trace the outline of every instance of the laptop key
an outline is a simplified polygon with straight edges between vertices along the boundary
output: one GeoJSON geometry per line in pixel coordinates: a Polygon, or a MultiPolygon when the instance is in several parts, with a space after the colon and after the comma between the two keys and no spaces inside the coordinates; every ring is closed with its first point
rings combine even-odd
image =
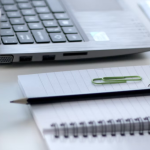
{"type": "Polygon", "coordinates": [[[27,23],[31,23],[38,22],[40,21],[38,17],[36,16],[25,16],[25,20],[27,23]]]}
{"type": "Polygon", "coordinates": [[[10,37],[2,37],[2,40],[3,44],[17,44],[18,42],[17,38],[14,36],[10,37]]]}
{"type": "Polygon", "coordinates": [[[45,30],[33,30],[32,33],[34,38],[37,44],[38,43],[49,43],[50,41],[50,39],[48,35],[45,30]]]}
{"type": "Polygon", "coordinates": [[[4,11],[1,7],[1,15],[4,15],[4,11]]]}
{"type": "Polygon", "coordinates": [[[23,44],[30,44],[34,43],[34,42],[33,38],[31,34],[27,32],[20,32],[22,33],[17,33],[17,37],[18,37],[20,43],[23,44]]]}
{"type": "Polygon", "coordinates": [[[1,15],[4,15],[4,11],[5,10],[1,9],[1,15]]]}
{"type": "Polygon", "coordinates": [[[28,32],[28,29],[26,25],[14,25],[13,28],[15,32],[28,32]]]}
{"type": "Polygon", "coordinates": [[[32,7],[30,3],[19,3],[18,6],[20,9],[31,9],[32,7]]]}
{"type": "Polygon", "coordinates": [[[62,29],[65,34],[67,34],[78,33],[75,27],[63,27],[62,29]]]}
{"type": "Polygon", "coordinates": [[[21,16],[20,12],[18,11],[14,11],[16,12],[7,12],[7,16],[10,18],[20,18],[21,16]]]}
{"type": "Polygon", "coordinates": [[[58,25],[56,21],[43,21],[43,25],[46,27],[58,27],[58,25]]]}
{"type": "Polygon", "coordinates": [[[61,32],[60,28],[56,27],[58,28],[47,28],[47,30],[46,28],[47,32],[52,33],[57,33],[61,32]]]}
{"type": "Polygon", "coordinates": [[[10,22],[2,22],[0,26],[2,30],[3,29],[10,29],[11,27],[9,23],[10,22]]]}
{"type": "Polygon", "coordinates": [[[4,8],[5,11],[17,11],[18,10],[16,6],[14,5],[5,5],[4,8]]]}
{"type": "Polygon", "coordinates": [[[54,18],[52,14],[40,14],[39,16],[41,20],[53,20],[54,18]]]}
{"type": "Polygon", "coordinates": [[[29,0],[14,0],[18,3],[24,3],[29,2],[29,0]]]}
{"type": "Polygon", "coordinates": [[[21,18],[12,18],[14,19],[10,19],[10,23],[13,25],[21,25],[25,24],[24,20],[21,18]]]}
{"type": "Polygon", "coordinates": [[[53,13],[58,13],[65,12],[65,11],[60,2],[58,1],[60,0],[46,0],[46,1],[50,8],[53,13]]]}
{"type": "Polygon", "coordinates": [[[43,29],[43,27],[41,23],[28,23],[29,28],[32,30],[43,29]]]}
{"type": "Polygon", "coordinates": [[[0,31],[0,35],[3,36],[13,36],[14,34],[13,30],[11,29],[3,29],[0,31]]]}
{"type": "Polygon", "coordinates": [[[69,19],[68,15],[65,13],[55,13],[54,15],[56,19],[61,20],[69,19]]]}
{"type": "Polygon", "coordinates": [[[45,2],[43,1],[33,1],[32,3],[34,7],[42,7],[46,6],[45,2]]]}
{"type": "Polygon", "coordinates": [[[6,16],[2,15],[1,18],[1,22],[6,22],[7,20],[6,16]]]}
{"type": "Polygon", "coordinates": [[[23,16],[31,16],[36,15],[35,11],[32,9],[24,9],[26,10],[21,10],[23,16]]]}
{"type": "Polygon", "coordinates": [[[7,5],[16,3],[13,1],[15,0],[1,0],[2,5],[7,5]]]}
{"type": "Polygon", "coordinates": [[[81,36],[77,34],[68,34],[66,35],[69,42],[81,42],[82,40],[81,36]]]}
{"type": "Polygon", "coordinates": [[[58,20],[59,25],[63,27],[73,26],[73,22],[72,24],[71,20],[58,20]]]}
{"type": "Polygon", "coordinates": [[[64,34],[60,33],[50,33],[50,36],[53,43],[57,43],[66,42],[66,38],[65,38],[64,34]]]}
{"type": "Polygon", "coordinates": [[[36,12],[40,14],[45,13],[43,14],[47,13],[50,13],[50,11],[48,7],[37,7],[36,10],[36,12]]]}

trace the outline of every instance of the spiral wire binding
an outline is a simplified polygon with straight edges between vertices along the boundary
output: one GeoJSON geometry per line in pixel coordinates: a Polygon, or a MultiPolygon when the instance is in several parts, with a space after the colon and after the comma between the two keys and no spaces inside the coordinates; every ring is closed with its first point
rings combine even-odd
{"type": "Polygon", "coordinates": [[[83,136],[86,137],[88,136],[88,130],[86,122],[81,122],[80,125],[82,126],[83,136]]]}
{"type": "Polygon", "coordinates": [[[135,131],[135,124],[137,123],[139,127],[139,134],[142,135],[144,134],[144,120],[148,123],[148,132],[150,135],[150,117],[145,117],[143,120],[142,118],[138,118],[134,119],[130,118],[126,120],[124,119],[120,119],[116,120],[116,122],[112,119],[107,121],[107,122],[103,120],[102,121],[94,122],[96,121],[91,121],[87,123],[86,122],[82,122],[78,124],[76,122],[68,124],[66,123],[62,123],[61,125],[61,129],[60,129],[59,124],[55,123],[54,123],[50,126],[54,128],[54,130],[55,134],[53,135],[57,138],[59,138],[60,134],[60,130],[61,130],[63,131],[63,134],[65,138],[68,138],[69,136],[70,127],[71,127],[73,136],[76,138],[79,136],[79,128],[82,132],[83,137],[88,137],[89,132],[88,131],[89,127],[91,130],[91,132],[93,137],[97,137],[98,134],[100,130],[100,134],[101,132],[102,136],[106,136],[107,134],[107,127],[110,126],[110,131],[112,136],[115,136],[117,131],[116,128],[118,124],[120,128],[120,133],[123,137],[125,135],[126,129],[126,123],[130,124],[129,125],[129,129],[130,135],[134,135],[135,131]]]}
{"type": "Polygon", "coordinates": [[[140,129],[139,127],[139,134],[142,135],[143,135],[144,129],[144,124],[142,118],[138,118],[135,120],[139,122],[140,129]]]}
{"type": "Polygon", "coordinates": [[[107,122],[111,124],[111,135],[114,136],[116,135],[116,126],[114,120],[110,120],[107,122]]]}
{"type": "Polygon", "coordinates": [[[92,121],[88,123],[90,124],[92,129],[92,133],[93,137],[96,137],[97,135],[97,126],[95,121],[92,121]]]}
{"type": "Polygon", "coordinates": [[[64,137],[68,138],[69,136],[68,125],[66,123],[62,123],[61,125],[63,128],[64,133],[64,137]]]}
{"type": "Polygon", "coordinates": [[[76,123],[72,123],[69,125],[73,126],[73,135],[75,138],[78,137],[78,127],[76,123]]]}
{"type": "Polygon", "coordinates": [[[106,122],[104,120],[102,121],[97,122],[101,125],[101,128],[102,136],[106,136],[107,132],[106,126],[106,122]]]}
{"type": "Polygon", "coordinates": [[[52,124],[51,127],[54,127],[55,133],[55,137],[58,138],[59,136],[59,129],[58,124],[54,123],[56,124],[52,124]]]}
{"type": "Polygon", "coordinates": [[[148,121],[148,132],[150,135],[150,117],[147,117],[143,119],[146,120],[148,121]]]}
{"type": "Polygon", "coordinates": [[[117,122],[120,123],[120,130],[121,128],[120,133],[123,137],[125,134],[125,123],[124,119],[118,119],[117,122]]]}
{"type": "Polygon", "coordinates": [[[135,124],[133,119],[132,118],[125,120],[130,123],[130,135],[134,135],[135,129],[135,124]]]}

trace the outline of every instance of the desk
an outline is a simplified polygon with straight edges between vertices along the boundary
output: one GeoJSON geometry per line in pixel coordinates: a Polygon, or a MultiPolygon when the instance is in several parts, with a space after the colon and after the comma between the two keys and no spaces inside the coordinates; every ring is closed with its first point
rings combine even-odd
{"type": "MultiPolygon", "coordinates": [[[[150,64],[150,52],[146,52],[146,53],[129,56],[124,56],[104,59],[90,60],[81,61],[75,62],[76,61],[70,62],[58,62],[50,64],[22,64],[8,65],[0,66],[0,123],[0,150],[47,150],[46,146],[42,139],[34,121],[32,115],[29,110],[28,106],[24,105],[9,104],[10,100],[22,98],[23,96],[19,87],[17,80],[17,75],[27,74],[42,73],[54,71],[63,71],[81,69],[99,68],[106,67],[128,66],[135,65],[145,65],[150,64]]],[[[141,19],[144,23],[146,27],[150,30],[149,22],[142,12],[140,10],[136,4],[136,0],[126,0],[141,19]]]]}

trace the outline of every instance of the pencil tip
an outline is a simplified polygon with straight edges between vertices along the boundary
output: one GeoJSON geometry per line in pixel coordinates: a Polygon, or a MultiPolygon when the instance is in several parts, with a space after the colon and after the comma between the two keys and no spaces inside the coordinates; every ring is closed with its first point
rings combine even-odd
{"type": "Polygon", "coordinates": [[[26,99],[22,99],[10,101],[10,103],[23,104],[27,104],[27,99],[25,98],[26,99]]]}

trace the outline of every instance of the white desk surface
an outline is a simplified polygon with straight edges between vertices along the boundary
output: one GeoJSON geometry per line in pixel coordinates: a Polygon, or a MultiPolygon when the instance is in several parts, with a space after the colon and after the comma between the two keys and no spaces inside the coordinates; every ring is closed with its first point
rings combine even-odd
{"type": "MultiPolygon", "coordinates": [[[[141,65],[146,65],[150,64],[150,52],[145,52],[147,53],[138,54],[130,56],[117,57],[104,59],[90,60],[74,62],[59,62],[51,64],[26,64],[6,65],[0,66],[0,150],[47,150],[46,146],[42,139],[40,135],[27,105],[22,105],[10,104],[9,102],[14,99],[18,99],[23,97],[17,81],[17,76],[23,74],[28,74],[41,73],[55,71],[61,71],[81,69],[94,68],[111,67],[141,65]]],[[[136,3],[137,0],[125,0],[128,2],[135,12],[141,19],[145,25],[150,31],[150,23],[138,7],[136,3]]]]}

